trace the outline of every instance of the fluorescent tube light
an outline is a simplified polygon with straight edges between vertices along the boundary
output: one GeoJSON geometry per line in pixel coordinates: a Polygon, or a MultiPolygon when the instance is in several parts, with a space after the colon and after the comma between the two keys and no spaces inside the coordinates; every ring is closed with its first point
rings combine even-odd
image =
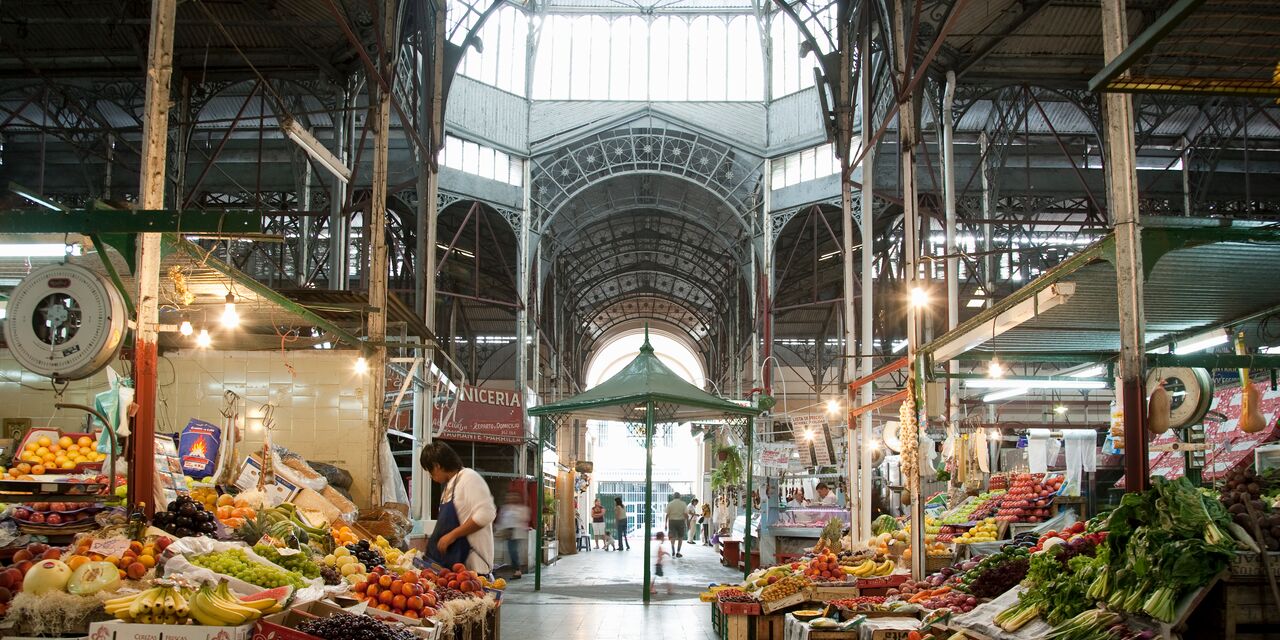
{"type": "Polygon", "coordinates": [[[1070,377],[1086,378],[1099,377],[1106,374],[1106,367],[1102,365],[1095,365],[1075,372],[1067,374],[1070,377]]]}
{"type": "Polygon", "coordinates": [[[312,158],[321,164],[337,178],[345,183],[351,181],[352,171],[300,124],[296,120],[287,117],[281,122],[281,127],[285,134],[305,151],[312,158]]]}
{"type": "Polygon", "coordinates": [[[78,256],[82,254],[80,245],[76,244],[65,245],[60,243],[56,244],[0,244],[0,257],[10,258],[19,257],[37,257],[60,258],[66,255],[78,256]],[[69,253],[67,247],[71,247],[69,253]]]}
{"type": "Polygon", "coordinates": [[[1173,353],[1180,355],[1194,353],[1220,345],[1227,343],[1229,339],[1228,335],[1222,331],[1216,331],[1208,334],[1204,334],[1191,338],[1184,342],[1176,344],[1173,353]]]}
{"type": "Polygon", "coordinates": [[[10,181],[9,186],[9,190],[36,204],[50,209],[56,211],[64,212],[69,209],[53,201],[48,199],[33,191],[10,181]]]}
{"type": "Polygon", "coordinates": [[[1007,389],[999,391],[983,396],[982,400],[986,403],[990,403],[1006,399],[1023,395],[1028,392],[1026,388],[1019,388],[1017,389],[1007,389]]]}
{"type": "Polygon", "coordinates": [[[979,308],[984,307],[986,303],[984,299],[980,298],[972,298],[967,302],[966,306],[969,308],[979,308]]]}
{"type": "Polygon", "coordinates": [[[983,389],[1101,389],[1106,388],[1106,382],[1098,380],[1060,380],[1014,379],[990,379],[977,378],[965,380],[966,388],[983,389]]]}

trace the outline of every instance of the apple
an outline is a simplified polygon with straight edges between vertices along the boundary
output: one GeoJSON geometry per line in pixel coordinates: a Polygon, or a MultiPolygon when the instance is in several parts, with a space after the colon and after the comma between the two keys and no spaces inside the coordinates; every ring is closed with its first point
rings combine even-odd
{"type": "Polygon", "coordinates": [[[34,513],[28,521],[34,524],[42,524],[46,522],[46,516],[42,513],[34,513]]]}
{"type": "Polygon", "coordinates": [[[55,512],[48,515],[45,519],[46,524],[53,525],[61,525],[64,521],[64,517],[58,513],[55,512]]]}
{"type": "Polygon", "coordinates": [[[32,514],[32,510],[24,507],[19,508],[15,509],[14,515],[17,519],[22,520],[26,520],[30,518],[32,514]]]}
{"type": "Polygon", "coordinates": [[[37,511],[48,511],[50,508],[50,503],[46,502],[37,502],[31,504],[32,508],[37,511]]]}

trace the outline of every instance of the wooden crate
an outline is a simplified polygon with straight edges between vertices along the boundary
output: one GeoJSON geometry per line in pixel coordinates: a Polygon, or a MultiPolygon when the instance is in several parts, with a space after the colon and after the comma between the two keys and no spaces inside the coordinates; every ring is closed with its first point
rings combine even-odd
{"type": "MultiPolygon", "coordinates": [[[[1260,554],[1249,552],[1237,552],[1230,562],[1229,568],[1233,578],[1265,578],[1265,570],[1260,554]]],[[[1280,552],[1268,552],[1268,559],[1272,574],[1280,579],[1280,552]]]]}
{"type": "Polygon", "coordinates": [[[725,615],[721,627],[719,636],[720,640],[750,640],[751,631],[752,631],[751,617],[743,615],[725,615]]]}
{"type": "Polygon", "coordinates": [[[1276,606],[1268,584],[1265,579],[1249,580],[1233,580],[1222,582],[1222,592],[1224,633],[1223,637],[1228,640],[1234,640],[1241,637],[1238,627],[1244,625],[1255,625],[1272,629],[1280,627],[1280,610],[1276,606]]]}
{"type": "Polygon", "coordinates": [[[780,611],[795,606],[802,604],[808,600],[808,594],[806,589],[781,599],[770,602],[762,602],[762,612],[768,614],[780,611]]]}
{"type": "Polygon", "coordinates": [[[770,615],[762,615],[755,618],[755,640],[784,640],[784,624],[785,614],[772,614],[770,615]]]}
{"type": "Polygon", "coordinates": [[[860,594],[856,583],[850,584],[832,584],[814,585],[809,588],[809,599],[813,601],[824,602],[828,602],[839,599],[856,597],[860,594]]]}
{"type": "Polygon", "coordinates": [[[739,616],[743,615],[756,616],[761,614],[761,607],[759,603],[729,602],[718,602],[717,606],[724,615],[731,616],[739,616]]]}

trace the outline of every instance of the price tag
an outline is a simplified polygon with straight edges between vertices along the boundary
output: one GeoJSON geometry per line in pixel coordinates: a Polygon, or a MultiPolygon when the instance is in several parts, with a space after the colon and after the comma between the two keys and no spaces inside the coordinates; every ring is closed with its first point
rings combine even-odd
{"type": "Polygon", "coordinates": [[[131,541],[123,538],[112,538],[110,539],[97,539],[92,542],[89,551],[95,553],[105,556],[110,556],[121,557],[130,547],[131,541]]]}

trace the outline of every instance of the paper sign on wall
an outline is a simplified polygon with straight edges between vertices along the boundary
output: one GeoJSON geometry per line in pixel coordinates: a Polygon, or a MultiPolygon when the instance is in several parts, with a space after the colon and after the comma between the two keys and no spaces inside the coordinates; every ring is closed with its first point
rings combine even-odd
{"type": "Polygon", "coordinates": [[[787,469],[791,459],[792,453],[795,449],[794,445],[787,443],[763,443],[761,453],[761,465],[768,469],[787,469]]]}

